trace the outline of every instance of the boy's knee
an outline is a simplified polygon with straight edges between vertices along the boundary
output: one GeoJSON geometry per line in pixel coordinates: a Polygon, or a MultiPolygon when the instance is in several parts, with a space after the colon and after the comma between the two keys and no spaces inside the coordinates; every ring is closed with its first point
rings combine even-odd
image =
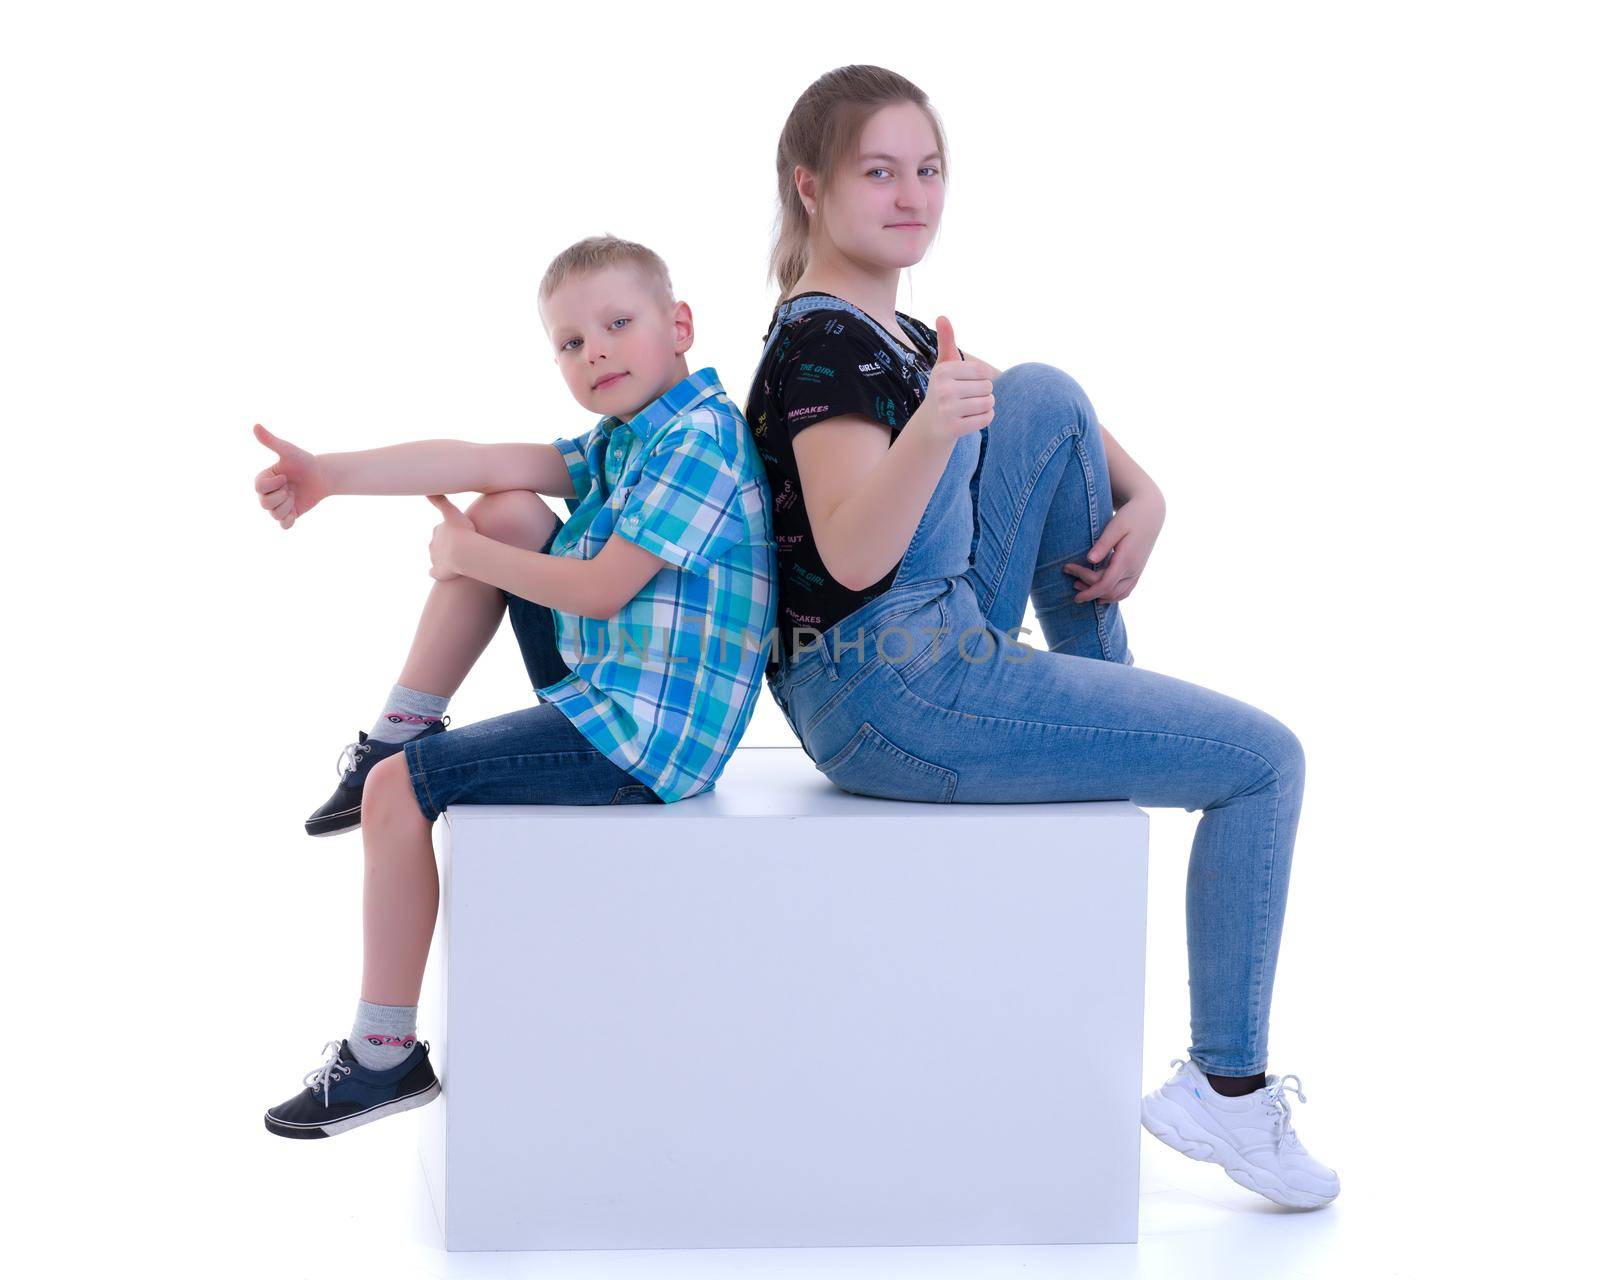
{"type": "Polygon", "coordinates": [[[372,767],[363,788],[362,805],[364,825],[372,817],[409,811],[420,819],[422,815],[411,781],[409,767],[403,750],[380,761],[372,767]]]}
{"type": "Polygon", "coordinates": [[[556,523],[556,516],[537,494],[527,490],[507,490],[482,495],[467,508],[465,513],[472,521],[477,531],[494,540],[530,549],[539,549],[556,523]]]}

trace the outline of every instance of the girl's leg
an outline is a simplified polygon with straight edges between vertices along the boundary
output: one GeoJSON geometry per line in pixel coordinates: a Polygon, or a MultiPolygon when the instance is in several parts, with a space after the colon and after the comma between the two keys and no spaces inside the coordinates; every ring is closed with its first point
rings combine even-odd
{"type": "Polygon", "coordinates": [[[1061,570],[1064,563],[1082,563],[1113,514],[1109,472],[1095,410],[1080,385],[1065,372],[1044,363],[1030,362],[1008,368],[995,380],[996,416],[983,457],[978,513],[980,535],[975,564],[968,571],[980,608],[999,631],[1011,633],[1021,624],[1025,602],[1031,597],[1047,650],[1132,665],[1121,609],[1114,601],[1076,602],[1079,583],[1061,570]]]}
{"type": "MultiPolygon", "coordinates": [[[[1051,718],[1036,708],[1075,707],[1077,721],[1090,726],[1089,759],[1072,760],[1069,733],[1057,736],[1046,758],[1079,778],[1098,771],[1105,794],[1126,795],[1137,803],[1202,810],[1189,858],[1186,905],[1194,1059],[1210,1074],[1250,1076],[1265,1070],[1266,1031],[1304,779],[1300,742],[1282,723],[1240,701],[1167,676],[1106,670],[998,661],[961,673],[956,684],[931,695],[943,706],[1023,720],[1051,718]],[[1050,684],[1060,678],[1062,703],[1051,698],[1050,684]]],[[[1081,562],[1112,516],[1110,481],[1097,415],[1081,386],[1065,372],[1040,362],[1013,366],[996,379],[996,417],[984,455],[979,502],[979,548],[969,575],[979,607],[993,628],[1006,633],[1017,626],[1030,595],[1050,653],[1131,665],[1124,622],[1116,603],[1074,601],[1079,585],[1060,569],[1065,562],[1081,562]]],[[[1022,799],[1045,792],[996,793],[1001,783],[970,767],[961,773],[962,798],[1022,799]]],[[[1014,773],[1028,770],[1003,749],[1014,773]]],[[[969,641],[972,653],[994,652],[969,641]]]]}
{"type": "Polygon", "coordinates": [[[363,902],[364,956],[362,999],[375,1005],[417,1006],[439,903],[439,883],[431,834],[432,823],[421,811],[410,780],[404,755],[395,755],[375,764],[366,784],[362,827],[365,855],[363,902]]]}
{"type": "MultiPolygon", "coordinates": [[[[453,696],[498,629],[505,609],[505,595],[499,588],[464,576],[435,582],[423,610],[399,683],[407,688],[444,697],[453,696]]],[[[483,495],[465,510],[479,532],[498,541],[530,550],[541,550],[559,519],[537,494],[524,490],[510,490],[483,495]]]]}

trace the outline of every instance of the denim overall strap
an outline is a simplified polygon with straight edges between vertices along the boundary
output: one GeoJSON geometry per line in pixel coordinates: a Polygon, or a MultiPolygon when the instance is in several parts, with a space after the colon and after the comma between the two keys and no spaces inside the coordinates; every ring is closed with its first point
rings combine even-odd
{"type": "MultiPolygon", "coordinates": [[[[862,625],[905,611],[953,589],[955,579],[974,563],[979,540],[978,507],[979,477],[987,430],[957,440],[948,465],[911,540],[891,587],[848,617],[850,639],[859,642],[862,625]],[[955,489],[965,486],[969,500],[957,513],[955,489]]],[[[927,394],[928,377],[906,351],[913,344],[909,334],[897,343],[872,316],[835,295],[808,295],[778,303],[758,367],[764,367],[786,323],[797,316],[818,312],[847,312],[860,320],[878,339],[875,356],[883,367],[898,370],[905,381],[918,387],[919,400],[927,394]]],[[[791,661],[782,642],[778,646],[779,680],[786,683],[795,672],[820,662],[831,679],[840,678],[837,660],[841,622],[831,629],[825,643],[815,642],[791,661]]]]}

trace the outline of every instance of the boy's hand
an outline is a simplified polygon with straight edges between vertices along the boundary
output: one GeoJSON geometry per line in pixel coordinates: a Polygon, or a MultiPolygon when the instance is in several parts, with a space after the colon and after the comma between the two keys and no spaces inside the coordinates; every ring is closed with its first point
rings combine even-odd
{"type": "Polygon", "coordinates": [[[441,581],[461,576],[460,551],[465,538],[476,534],[476,529],[470,518],[458,509],[444,495],[429,495],[428,499],[444,516],[444,521],[434,528],[429,549],[432,562],[430,576],[441,581]]]}
{"type": "Polygon", "coordinates": [[[261,424],[254,424],[254,433],[259,442],[278,453],[278,461],[255,476],[255,488],[262,506],[286,529],[290,528],[297,517],[304,514],[331,493],[331,487],[316,456],[271,434],[261,424]]]}

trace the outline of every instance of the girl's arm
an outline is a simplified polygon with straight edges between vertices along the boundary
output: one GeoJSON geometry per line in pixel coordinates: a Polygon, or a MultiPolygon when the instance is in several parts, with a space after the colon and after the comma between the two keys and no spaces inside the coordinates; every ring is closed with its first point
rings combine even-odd
{"type": "Polygon", "coordinates": [[[803,499],[819,557],[832,577],[849,590],[863,590],[878,581],[903,555],[948,462],[954,443],[914,414],[891,445],[889,428],[860,414],[838,415],[810,426],[793,436],[793,448],[803,499]]]}
{"type": "Polygon", "coordinates": [[[332,494],[357,495],[423,495],[468,492],[490,493],[510,489],[525,489],[557,497],[576,496],[568,469],[555,446],[547,444],[479,444],[458,440],[433,439],[353,452],[318,454],[316,458],[332,494]]]}
{"type": "Polygon", "coordinates": [[[1102,423],[1100,432],[1106,455],[1114,505],[1119,508],[1135,496],[1146,495],[1160,502],[1164,510],[1164,498],[1155,482],[1131,457],[1120,445],[1102,423]]]}

